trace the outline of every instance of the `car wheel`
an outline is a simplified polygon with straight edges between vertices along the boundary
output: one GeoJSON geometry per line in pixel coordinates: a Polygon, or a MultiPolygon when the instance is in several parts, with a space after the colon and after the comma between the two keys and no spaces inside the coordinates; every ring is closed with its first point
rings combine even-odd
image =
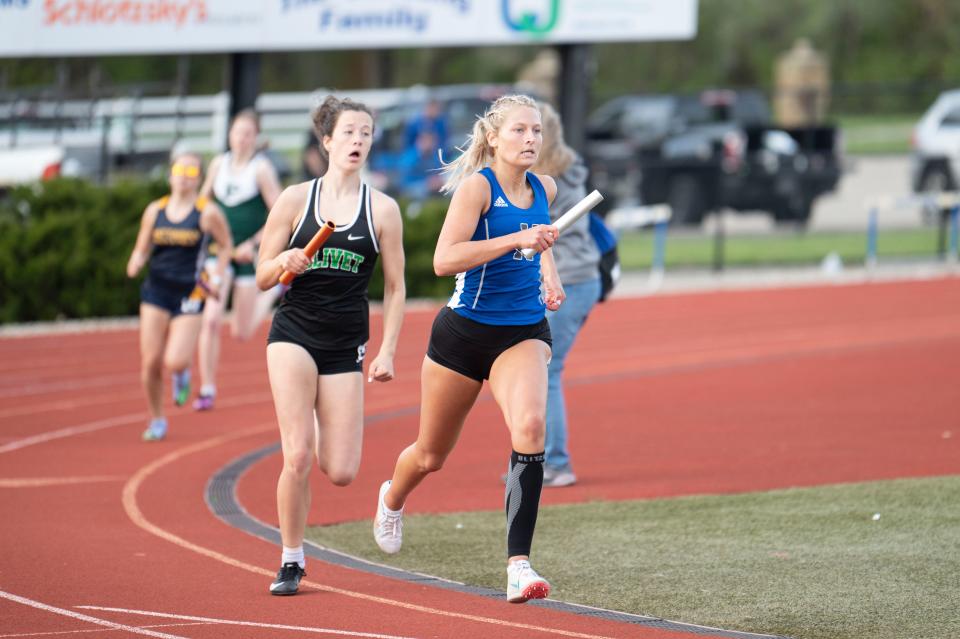
{"type": "MultiPolygon", "coordinates": [[[[920,192],[927,194],[935,194],[953,190],[954,186],[953,180],[947,168],[942,166],[932,166],[925,171],[920,183],[920,192]]],[[[933,224],[937,222],[938,212],[941,217],[949,214],[949,209],[940,210],[932,207],[924,206],[922,210],[923,222],[927,224],[933,224]]]]}
{"type": "Polygon", "coordinates": [[[793,199],[783,201],[773,212],[774,220],[777,226],[794,227],[801,229],[805,229],[808,224],[812,212],[813,202],[808,196],[799,196],[793,199]]]}
{"type": "Polygon", "coordinates": [[[679,225],[691,226],[700,224],[707,210],[706,197],[702,184],[694,176],[682,175],[674,178],[670,181],[668,195],[668,203],[671,208],[671,221],[679,225]]]}

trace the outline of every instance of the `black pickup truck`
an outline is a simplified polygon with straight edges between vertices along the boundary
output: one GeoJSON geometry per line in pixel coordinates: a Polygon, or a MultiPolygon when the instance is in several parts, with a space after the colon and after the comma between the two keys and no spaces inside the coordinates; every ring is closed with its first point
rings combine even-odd
{"type": "Polygon", "coordinates": [[[842,173],[838,133],[832,125],[782,129],[772,125],[766,98],[761,92],[720,90],[691,95],[633,95],[619,97],[601,106],[588,118],[586,152],[594,186],[618,199],[647,205],[669,203],[675,224],[698,225],[708,212],[724,208],[740,211],[767,211],[777,223],[807,224],[815,198],[835,188],[842,173]]]}

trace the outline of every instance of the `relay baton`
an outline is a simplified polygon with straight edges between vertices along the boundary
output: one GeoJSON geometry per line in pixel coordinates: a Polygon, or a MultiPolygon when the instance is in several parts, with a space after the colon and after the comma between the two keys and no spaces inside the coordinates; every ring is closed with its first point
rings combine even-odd
{"type": "MultiPolygon", "coordinates": [[[[604,199],[603,195],[597,190],[593,191],[573,206],[559,218],[555,221],[554,225],[561,234],[581,218],[604,199]]],[[[532,259],[537,252],[534,248],[527,248],[522,250],[523,256],[528,259],[532,259]]]]}
{"type": "MultiPolygon", "coordinates": [[[[317,232],[306,245],[303,250],[305,255],[308,259],[312,259],[313,257],[334,231],[336,227],[334,223],[328,220],[317,232]]],[[[295,274],[289,271],[284,271],[279,278],[279,282],[287,286],[293,281],[295,274]]]]}

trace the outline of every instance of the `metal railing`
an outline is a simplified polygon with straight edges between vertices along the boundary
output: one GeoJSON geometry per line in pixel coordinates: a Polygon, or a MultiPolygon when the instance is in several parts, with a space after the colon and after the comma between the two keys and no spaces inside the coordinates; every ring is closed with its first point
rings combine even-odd
{"type": "Polygon", "coordinates": [[[867,246],[865,264],[868,270],[876,267],[878,258],[877,246],[881,212],[886,210],[918,208],[937,216],[938,224],[937,254],[942,259],[955,264],[958,260],[958,216],[960,216],[960,192],[940,192],[938,193],[923,193],[904,196],[881,196],[868,200],[867,246]]]}

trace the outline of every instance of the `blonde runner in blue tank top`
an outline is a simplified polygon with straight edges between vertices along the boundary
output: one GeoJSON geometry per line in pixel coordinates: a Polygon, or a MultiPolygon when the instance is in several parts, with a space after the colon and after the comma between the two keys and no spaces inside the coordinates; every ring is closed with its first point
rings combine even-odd
{"type": "MultiPolygon", "coordinates": [[[[526,259],[518,249],[490,261],[458,274],[456,278],[456,288],[447,305],[460,315],[483,324],[498,325],[531,325],[544,319],[545,309],[540,286],[540,253],[526,259]]],[[[550,224],[549,205],[542,183],[533,173],[527,172],[526,176],[534,194],[533,204],[526,209],[515,206],[507,197],[489,166],[478,172],[487,179],[491,189],[490,207],[481,216],[471,241],[481,241],[510,234],[533,226],[550,224]]]]}

